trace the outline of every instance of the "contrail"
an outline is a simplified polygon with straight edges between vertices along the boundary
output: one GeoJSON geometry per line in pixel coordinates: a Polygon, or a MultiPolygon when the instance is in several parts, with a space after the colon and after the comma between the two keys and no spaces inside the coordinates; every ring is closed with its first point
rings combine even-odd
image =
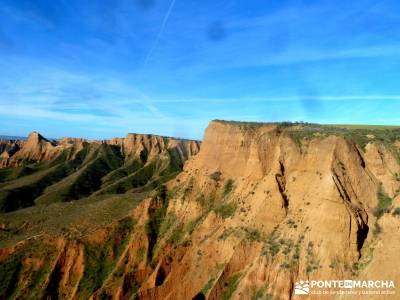
{"type": "Polygon", "coordinates": [[[162,24],[158,33],[155,41],[149,51],[145,59],[144,63],[144,67],[146,67],[149,60],[159,41],[163,33],[169,18],[176,1],[177,0],[172,0],[167,11],[165,16],[164,17],[162,24]]]}

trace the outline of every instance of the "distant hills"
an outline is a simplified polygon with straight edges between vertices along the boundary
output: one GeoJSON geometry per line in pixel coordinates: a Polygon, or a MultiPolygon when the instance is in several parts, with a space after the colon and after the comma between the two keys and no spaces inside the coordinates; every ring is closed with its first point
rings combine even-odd
{"type": "Polygon", "coordinates": [[[0,140],[26,140],[27,138],[28,137],[14,136],[0,135],[0,140]]]}

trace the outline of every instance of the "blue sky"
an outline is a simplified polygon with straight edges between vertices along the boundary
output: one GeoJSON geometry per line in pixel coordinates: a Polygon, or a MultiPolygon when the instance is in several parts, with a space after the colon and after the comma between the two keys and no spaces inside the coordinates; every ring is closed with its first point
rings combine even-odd
{"type": "Polygon", "coordinates": [[[399,0],[379,1],[364,0],[350,1],[264,0],[260,1],[152,0],[1,0],[0,6],[0,135],[25,135],[34,129],[49,137],[72,136],[94,138],[125,136],[127,132],[150,133],[200,139],[210,119],[258,121],[301,121],[334,123],[400,124],[400,4],[399,0]]]}

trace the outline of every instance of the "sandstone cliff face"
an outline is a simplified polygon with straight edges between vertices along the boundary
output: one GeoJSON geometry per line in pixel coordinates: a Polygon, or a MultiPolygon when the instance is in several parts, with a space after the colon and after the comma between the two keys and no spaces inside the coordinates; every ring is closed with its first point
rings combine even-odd
{"type": "Polygon", "coordinates": [[[34,162],[53,159],[61,153],[61,148],[52,143],[36,132],[33,132],[29,134],[27,141],[17,141],[15,145],[19,145],[17,149],[13,148],[5,149],[6,155],[3,156],[2,165],[4,167],[14,167],[20,165],[23,161],[34,162]]]}
{"type": "MultiPolygon", "coordinates": [[[[174,157],[189,158],[178,176],[146,195],[132,207],[136,194],[127,194],[127,202],[121,198],[112,199],[113,207],[120,203],[130,203],[118,218],[106,225],[77,230],[74,222],[64,225],[62,231],[45,233],[40,239],[53,246],[49,265],[36,254],[35,261],[24,261],[16,278],[30,282],[35,270],[43,270],[44,278],[34,291],[41,295],[55,295],[67,299],[132,299],[301,299],[293,294],[294,282],[302,280],[378,279],[399,281],[397,254],[400,246],[400,217],[393,212],[400,206],[400,169],[397,144],[390,145],[370,142],[364,149],[353,140],[339,135],[316,135],[299,139],[293,137],[293,128],[279,125],[253,125],[214,121],[207,128],[200,152],[198,143],[144,135],[130,135],[125,139],[115,139],[104,143],[118,147],[126,161],[140,159],[145,163],[164,155],[163,149],[176,149],[174,157]]],[[[18,245],[10,241],[0,252],[0,261],[4,262],[26,250],[39,230],[29,223],[16,226],[21,235],[18,245]]],[[[3,230],[13,231],[10,220],[21,216],[16,212],[1,221],[3,230]]],[[[19,296],[29,293],[29,287],[23,286],[19,296]]],[[[305,299],[321,299],[319,295],[310,295],[305,299]]],[[[65,205],[65,212],[75,209],[65,205]]],[[[53,206],[39,211],[43,214],[53,206]]],[[[33,209],[25,214],[34,216],[33,209]]],[[[322,299],[335,299],[333,295],[322,299]]]]}
{"type": "Polygon", "coordinates": [[[151,161],[167,149],[175,149],[177,152],[182,162],[199,152],[199,142],[191,140],[181,140],[173,138],[154,135],[137,134],[129,133],[126,138],[115,138],[109,141],[105,141],[107,144],[119,146],[126,159],[138,159],[144,161],[151,161]]]}
{"type": "MultiPolygon", "coordinates": [[[[184,233],[191,245],[179,248],[185,253],[176,258],[177,250],[167,250],[165,255],[173,258],[162,286],[148,280],[140,292],[141,297],[155,299],[189,299],[196,296],[203,295],[210,299],[252,299],[257,293],[263,291],[276,299],[292,299],[294,284],[298,280],[368,277],[372,267],[369,256],[376,242],[387,246],[393,243],[383,235],[373,233],[375,227],[389,217],[394,224],[383,229],[388,235],[398,238],[399,219],[386,213],[379,221],[373,212],[379,201],[377,197],[380,181],[385,181],[384,188],[386,193],[393,196],[400,186],[398,181],[393,179],[399,165],[389,150],[382,146],[386,154],[378,168],[376,160],[382,160],[378,154],[372,152],[373,144],[368,145],[365,155],[356,144],[339,136],[331,136],[303,141],[301,146],[296,144],[285,129],[276,125],[256,126],[234,125],[221,122],[212,122],[207,129],[200,153],[187,163],[182,174],[168,185],[175,195],[169,202],[168,212],[177,218],[177,228],[190,224],[196,228],[191,235],[184,233]]],[[[398,277],[393,270],[387,277],[394,280],[398,277]]],[[[157,268],[164,268],[162,260],[157,268]]],[[[320,299],[317,295],[307,299],[320,299]]]]}

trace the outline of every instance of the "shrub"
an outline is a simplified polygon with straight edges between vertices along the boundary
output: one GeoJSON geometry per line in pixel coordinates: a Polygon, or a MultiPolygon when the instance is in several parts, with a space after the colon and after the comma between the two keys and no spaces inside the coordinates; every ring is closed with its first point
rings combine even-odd
{"type": "Polygon", "coordinates": [[[241,275],[241,273],[237,273],[233,275],[226,284],[223,294],[223,299],[226,300],[230,299],[236,289],[240,279],[241,275]]]}
{"type": "Polygon", "coordinates": [[[398,208],[395,208],[392,214],[394,215],[392,216],[400,216],[400,207],[396,207],[398,208]]]}
{"type": "Polygon", "coordinates": [[[236,209],[236,205],[232,203],[221,203],[221,204],[216,206],[214,209],[215,213],[224,219],[230,217],[234,215],[236,209]]]}
{"type": "Polygon", "coordinates": [[[279,235],[278,231],[274,229],[268,237],[262,251],[263,255],[265,255],[273,257],[278,254],[280,250],[280,246],[281,246],[278,241],[279,235]]]}
{"type": "Polygon", "coordinates": [[[382,231],[382,227],[377,223],[374,224],[374,229],[373,234],[375,235],[379,235],[382,231]]]}
{"type": "Polygon", "coordinates": [[[307,249],[307,253],[306,258],[307,262],[306,273],[308,274],[319,268],[319,262],[316,257],[313,249],[314,245],[312,241],[311,240],[308,244],[307,249]]]}
{"type": "Polygon", "coordinates": [[[252,228],[247,228],[245,229],[246,237],[250,242],[260,241],[261,237],[261,236],[260,232],[256,229],[252,228]]]}
{"type": "Polygon", "coordinates": [[[221,179],[221,177],[222,173],[220,171],[216,171],[214,172],[210,175],[210,177],[211,179],[217,182],[221,179]]]}
{"type": "Polygon", "coordinates": [[[184,236],[184,231],[182,227],[183,226],[177,226],[179,227],[175,228],[168,240],[168,243],[172,245],[174,247],[178,246],[181,242],[184,236]]]}
{"type": "Polygon", "coordinates": [[[227,195],[233,190],[234,186],[234,181],[235,180],[229,179],[226,183],[224,187],[224,195],[227,195]]]}
{"type": "Polygon", "coordinates": [[[394,177],[396,181],[400,181],[400,174],[399,173],[395,173],[394,176],[394,177]]]}
{"type": "Polygon", "coordinates": [[[268,293],[267,294],[268,288],[268,284],[265,284],[265,285],[254,291],[251,299],[254,300],[264,299],[265,300],[272,300],[272,295],[268,293]]]}
{"type": "MultiPolygon", "coordinates": [[[[195,200],[201,207],[205,207],[207,203],[207,201],[203,194],[200,194],[195,200]]],[[[209,200],[208,202],[210,202],[209,200]]]]}
{"type": "Polygon", "coordinates": [[[208,294],[209,291],[213,286],[215,279],[216,278],[210,278],[206,284],[202,289],[201,292],[204,296],[208,294]]]}
{"type": "Polygon", "coordinates": [[[377,196],[378,198],[378,204],[376,208],[375,208],[373,212],[375,216],[375,217],[379,218],[385,213],[389,212],[393,199],[391,198],[385,193],[381,184],[379,187],[377,196]]]}
{"type": "Polygon", "coordinates": [[[202,215],[197,218],[187,223],[186,228],[187,232],[190,234],[192,234],[198,225],[200,225],[204,220],[204,215],[202,215]]]}
{"type": "Polygon", "coordinates": [[[230,236],[231,234],[235,233],[235,228],[227,228],[227,230],[226,228],[218,238],[218,240],[224,240],[230,236]]]}

